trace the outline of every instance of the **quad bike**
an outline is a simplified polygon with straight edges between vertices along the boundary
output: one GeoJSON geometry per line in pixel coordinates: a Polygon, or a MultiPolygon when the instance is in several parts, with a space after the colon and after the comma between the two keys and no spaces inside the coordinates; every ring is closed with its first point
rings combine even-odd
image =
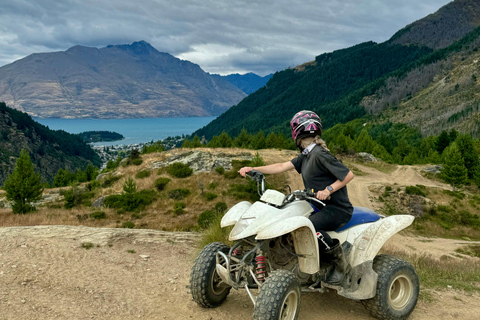
{"type": "Polygon", "coordinates": [[[375,318],[393,320],[407,319],[416,306],[419,293],[419,279],[413,266],[404,260],[388,255],[377,255],[384,243],[392,236],[412,223],[415,217],[407,215],[381,216],[367,208],[355,207],[352,218],[346,225],[335,231],[327,232],[331,237],[340,241],[348,264],[342,281],[338,286],[325,282],[326,273],[334,266],[323,258],[318,246],[317,233],[308,217],[314,210],[309,202],[316,201],[324,205],[312,192],[297,190],[286,195],[275,190],[265,190],[263,173],[252,171],[247,174],[257,182],[257,187],[261,196],[260,200],[252,204],[246,201],[236,204],[221,219],[221,227],[234,226],[228,238],[235,243],[231,248],[223,243],[216,242],[205,246],[193,264],[189,288],[194,300],[200,306],[206,308],[219,306],[226,298],[231,289],[245,289],[254,305],[253,320],[298,319],[301,292],[324,292],[328,288],[336,290],[338,294],[349,299],[360,300],[375,318]]]}

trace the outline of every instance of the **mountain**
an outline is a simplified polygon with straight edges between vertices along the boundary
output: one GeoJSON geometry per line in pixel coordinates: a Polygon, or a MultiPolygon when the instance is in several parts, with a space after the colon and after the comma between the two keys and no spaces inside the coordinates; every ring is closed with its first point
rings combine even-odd
{"type": "Polygon", "coordinates": [[[158,51],[144,40],[127,45],[111,45],[100,49],[81,46],[75,46],[63,52],[43,53],[33,54],[0,68],[0,101],[4,101],[10,106],[40,118],[124,118],[159,117],[214,116],[222,113],[245,97],[245,93],[225,80],[207,74],[197,65],[158,51]]]}
{"type": "Polygon", "coordinates": [[[436,12],[426,17],[411,24],[400,30],[392,37],[390,41],[395,44],[399,44],[408,45],[413,44],[426,46],[435,49],[445,48],[460,39],[480,25],[480,2],[475,0],[456,0],[441,8],[436,12]]]}
{"type": "Polygon", "coordinates": [[[16,160],[19,156],[22,149],[26,149],[29,153],[32,161],[36,170],[41,173],[44,180],[50,182],[60,168],[67,168],[73,171],[80,168],[84,168],[90,163],[100,167],[101,162],[100,159],[93,149],[89,146],[78,136],[59,130],[57,131],[51,130],[35,121],[27,114],[11,108],[7,107],[4,103],[0,103],[0,185],[3,185],[4,181],[13,170],[15,166],[16,160]]]}
{"type": "Polygon", "coordinates": [[[262,77],[253,73],[248,73],[243,75],[237,74],[232,74],[224,76],[214,74],[213,76],[222,78],[240,89],[248,95],[256,91],[267,83],[274,74],[270,74],[266,76],[262,77]]]}
{"type": "Polygon", "coordinates": [[[467,126],[465,121],[478,118],[478,91],[476,86],[477,72],[474,67],[462,68],[462,61],[475,65],[479,60],[478,51],[480,44],[480,27],[475,28],[480,11],[477,0],[458,0],[446,5],[436,13],[414,23],[383,43],[366,42],[352,47],[320,55],[313,61],[304,65],[275,73],[266,86],[253,93],[203,128],[193,133],[208,139],[225,131],[234,137],[244,128],[253,133],[262,130],[266,133],[279,132],[290,135],[289,122],[293,114],[303,109],[313,110],[321,116],[324,129],[331,127],[337,123],[344,123],[370,114],[380,121],[394,121],[407,123],[419,128],[424,135],[437,134],[443,129],[458,128],[462,133],[467,130],[476,136],[480,136],[480,131],[474,120],[467,126]],[[443,21],[450,21],[456,32],[446,33],[444,43],[440,35],[434,45],[426,38],[416,43],[409,39],[422,39],[419,35],[428,34],[431,25],[449,26],[443,21]],[[422,124],[420,119],[429,119],[428,126],[422,124]],[[461,23],[468,24],[469,28],[461,29],[461,23]],[[430,100],[424,98],[428,89],[430,100]],[[465,72],[463,76],[452,74],[465,72]],[[429,114],[423,117],[422,110],[429,114]],[[457,82],[448,85],[455,78],[457,82]],[[412,114],[412,108],[418,111],[412,114]]]}

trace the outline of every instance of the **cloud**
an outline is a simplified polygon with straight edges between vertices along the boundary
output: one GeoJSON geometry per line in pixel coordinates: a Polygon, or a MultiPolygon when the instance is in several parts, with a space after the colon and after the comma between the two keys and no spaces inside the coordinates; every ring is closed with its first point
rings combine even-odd
{"type": "Polygon", "coordinates": [[[159,50],[196,63],[208,72],[225,74],[233,72],[243,73],[252,71],[262,75],[313,60],[316,55],[368,41],[383,42],[404,26],[437,10],[450,1],[446,0],[403,1],[389,0],[306,0],[295,2],[284,0],[269,0],[254,2],[250,0],[227,1],[223,0],[127,0],[17,0],[3,2],[0,6],[0,65],[6,64],[32,53],[65,50],[74,45],[101,47],[111,44],[123,44],[141,40],[149,42],[159,50]]]}

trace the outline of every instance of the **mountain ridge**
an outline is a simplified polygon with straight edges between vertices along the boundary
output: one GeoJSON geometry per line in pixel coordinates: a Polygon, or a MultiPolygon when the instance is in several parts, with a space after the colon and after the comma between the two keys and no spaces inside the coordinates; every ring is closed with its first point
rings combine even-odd
{"type": "Polygon", "coordinates": [[[143,40],[129,45],[111,45],[100,49],[76,45],[64,51],[49,53],[35,53],[0,68],[0,101],[5,101],[8,105],[40,118],[127,118],[150,117],[207,116],[219,115],[247,95],[241,90],[224,80],[215,78],[207,74],[196,64],[176,58],[169,54],[160,52],[143,40]]]}

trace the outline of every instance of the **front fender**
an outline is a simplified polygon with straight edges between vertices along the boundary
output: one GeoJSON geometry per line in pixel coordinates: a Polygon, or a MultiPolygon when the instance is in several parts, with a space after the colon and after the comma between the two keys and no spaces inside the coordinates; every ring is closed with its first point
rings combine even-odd
{"type": "Polygon", "coordinates": [[[247,201],[243,201],[238,203],[229,210],[223,217],[221,221],[221,228],[233,225],[235,225],[244,213],[249,209],[252,204],[247,201]]]}
{"type": "Polygon", "coordinates": [[[366,261],[373,260],[386,241],[395,234],[412,224],[414,217],[410,215],[393,215],[373,223],[356,238],[353,244],[354,251],[353,256],[350,260],[352,267],[360,264],[366,261]]]}
{"type": "Polygon", "coordinates": [[[318,242],[316,238],[316,232],[311,222],[308,218],[301,216],[297,216],[282,220],[268,226],[260,231],[255,238],[258,240],[263,240],[275,238],[291,233],[293,238],[295,250],[296,254],[300,255],[298,258],[300,271],[309,274],[313,274],[319,271],[318,242]]]}

